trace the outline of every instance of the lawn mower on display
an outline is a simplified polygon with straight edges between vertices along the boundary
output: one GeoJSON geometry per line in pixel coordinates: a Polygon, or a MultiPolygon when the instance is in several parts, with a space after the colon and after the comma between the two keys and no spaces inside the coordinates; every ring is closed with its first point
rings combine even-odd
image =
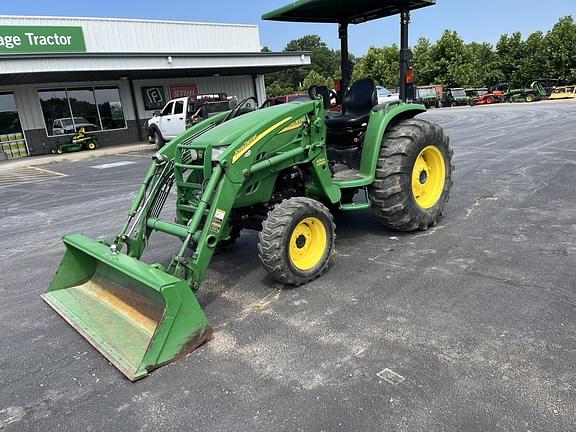
{"type": "Polygon", "coordinates": [[[428,229],[440,221],[452,184],[452,152],[447,135],[438,125],[415,117],[427,110],[415,102],[415,73],[408,44],[408,30],[411,10],[434,5],[436,0],[359,0],[355,1],[301,0],[264,15],[265,20],[338,24],[342,56],[342,85],[338,97],[343,113],[327,115],[336,94],[324,85],[309,88],[310,100],[301,100],[241,114],[247,106],[258,107],[255,98],[247,98],[228,112],[220,113],[192,126],[157,152],[128,213],[128,218],[111,244],[78,234],[66,235],[63,240],[67,250],[52,283],[42,298],[131,380],[142,378],[154,369],[188,353],[210,338],[211,329],[196,295],[217,247],[233,243],[244,229],[259,230],[258,255],[266,272],[277,282],[295,287],[312,281],[326,272],[334,254],[335,226],[331,210],[360,211],[371,209],[375,217],[389,228],[405,232],[428,229]],[[370,78],[351,83],[352,69],[348,54],[348,26],[399,14],[401,23],[400,65],[400,99],[377,105],[376,85],[370,78]],[[173,236],[183,242],[167,266],[141,260],[153,232],[159,231],[173,236]],[[175,195],[176,221],[163,218],[162,208],[175,195]]]}
{"type": "Polygon", "coordinates": [[[51,149],[51,154],[61,154],[69,152],[73,152],[85,150],[95,150],[98,145],[98,139],[96,136],[87,134],[84,128],[80,128],[78,132],[74,134],[70,142],[66,143],[57,143],[56,146],[51,149]]]}

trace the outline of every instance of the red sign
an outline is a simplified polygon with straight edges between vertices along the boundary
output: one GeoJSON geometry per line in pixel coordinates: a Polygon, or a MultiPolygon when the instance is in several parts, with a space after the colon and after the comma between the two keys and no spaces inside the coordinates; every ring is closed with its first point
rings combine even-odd
{"type": "Polygon", "coordinates": [[[170,91],[171,99],[194,96],[198,94],[198,87],[195,83],[190,85],[170,85],[170,91]]]}

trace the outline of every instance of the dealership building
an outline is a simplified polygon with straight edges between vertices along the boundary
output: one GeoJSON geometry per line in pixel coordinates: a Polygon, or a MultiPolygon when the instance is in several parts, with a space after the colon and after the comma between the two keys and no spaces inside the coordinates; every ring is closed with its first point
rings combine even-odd
{"type": "Polygon", "coordinates": [[[263,74],[310,63],[309,53],[262,53],[258,27],[254,25],[218,24],[121,19],[0,16],[0,159],[21,157],[48,153],[56,144],[70,141],[74,132],[82,127],[97,134],[100,146],[139,142],[145,139],[144,123],[171,98],[196,94],[224,93],[241,99],[252,96],[263,102],[266,98],[263,74]]]}

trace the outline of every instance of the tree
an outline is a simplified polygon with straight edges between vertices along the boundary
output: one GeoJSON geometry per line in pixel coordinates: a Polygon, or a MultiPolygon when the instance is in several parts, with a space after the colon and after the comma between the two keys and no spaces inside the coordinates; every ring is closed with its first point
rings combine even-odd
{"type": "Polygon", "coordinates": [[[316,85],[324,85],[331,89],[333,86],[333,82],[331,79],[324,77],[315,71],[311,70],[308,75],[304,78],[302,88],[299,90],[303,91],[307,91],[311,86],[316,85]]]}
{"type": "Polygon", "coordinates": [[[463,86],[470,87],[475,87],[492,86],[503,80],[503,76],[501,71],[501,67],[498,56],[494,51],[492,45],[488,43],[478,43],[474,42],[466,45],[467,52],[472,64],[472,73],[467,82],[462,83],[463,86]]]}
{"type": "Polygon", "coordinates": [[[543,43],[543,57],[545,57],[546,71],[548,75],[559,79],[567,84],[571,84],[576,82],[576,25],[571,15],[561,19],[544,38],[543,43]]]}
{"type": "Polygon", "coordinates": [[[394,88],[398,86],[400,69],[399,66],[399,50],[396,44],[391,46],[380,48],[374,47],[370,47],[366,55],[359,60],[355,68],[353,75],[353,80],[369,77],[373,79],[378,83],[384,86],[394,88]]]}
{"type": "Polygon", "coordinates": [[[546,66],[547,55],[546,54],[544,44],[544,34],[541,32],[535,32],[529,36],[527,40],[524,43],[524,48],[525,56],[521,59],[518,74],[518,82],[523,86],[527,81],[548,76],[548,72],[546,66]]]}
{"type": "Polygon", "coordinates": [[[428,38],[421,37],[413,48],[414,64],[414,68],[416,72],[416,76],[417,84],[422,85],[427,85],[433,83],[434,79],[433,72],[433,68],[431,56],[431,51],[432,45],[428,38]]]}
{"type": "MultiPolygon", "coordinates": [[[[532,79],[543,78],[558,78],[566,84],[576,83],[576,24],[570,15],[560,19],[550,31],[533,33],[524,41],[520,32],[502,35],[494,48],[491,44],[474,42],[466,44],[456,31],[446,30],[436,43],[422,37],[413,48],[416,77],[418,85],[441,84],[447,87],[475,87],[492,86],[505,80],[513,87],[519,88],[532,79]]],[[[316,35],[308,35],[287,44],[285,51],[308,51],[312,52],[311,65],[269,75],[265,78],[270,94],[290,93],[309,84],[331,83],[332,79],[339,78],[340,52],[332,50],[316,35]]],[[[370,47],[363,57],[356,58],[350,54],[350,61],[356,64],[352,80],[369,77],[388,87],[397,88],[399,76],[399,62],[398,47],[394,45],[382,47],[370,47]]]]}
{"type": "Polygon", "coordinates": [[[520,32],[514,32],[511,37],[506,34],[502,35],[497,43],[496,50],[500,62],[503,79],[508,82],[514,87],[522,85],[522,77],[520,73],[522,66],[522,60],[527,53],[525,44],[522,40],[522,36],[520,32]]]}
{"type": "Polygon", "coordinates": [[[461,37],[454,31],[446,30],[438,41],[430,48],[431,74],[433,77],[433,84],[443,84],[449,87],[457,87],[464,86],[469,82],[473,80],[474,72],[474,66],[470,54],[465,45],[461,37]]]}
{"type": "Polygon", "coordinates": [[[284,52],[297,51],[306,51],[311,52],[311,65],[286,70],[266,75],[265,79],[268,93],[273,96],[295,92],[304,87],[304,81],[311,71],[313,71],[322,77],[323,82],[332,82],[337,73],[339,62],[339,55],[322,41],[320,37],[316,35],[306,35],[301,38],[290,41],[286,46],[284,52]]]}

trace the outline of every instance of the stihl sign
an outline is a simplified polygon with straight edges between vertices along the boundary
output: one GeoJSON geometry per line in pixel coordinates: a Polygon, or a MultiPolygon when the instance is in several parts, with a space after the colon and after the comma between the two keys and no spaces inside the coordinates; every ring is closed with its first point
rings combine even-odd
{"type": "Polygon", "coordinates": [[[193,96],[198,94],[198,87],[195,83],[190,85],[170,85],[170,91],[171,99],[174,99],[193,96]]]}

